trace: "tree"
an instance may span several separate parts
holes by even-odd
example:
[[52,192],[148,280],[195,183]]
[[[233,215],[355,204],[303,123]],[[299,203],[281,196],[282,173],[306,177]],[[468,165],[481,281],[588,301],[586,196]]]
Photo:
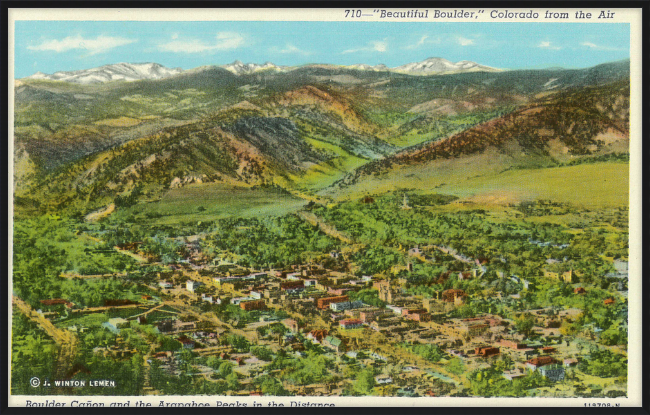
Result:
[[535,321],[533,316],[527,313],[525,313],[518,317],[515,321],[515,326],[517,331],[523,334],[527,337],[531,334],[533,326]]
[[375,376],[374,370],[371,368],[367,368],[358,373],[353,390],[360,395],[366,395],[370,394],[376,383],[374,378]]
[[454,374],[459,375],[463,373],[465,369],[464,365],[461,359],[457,357],[453,357],[446,366],[446,367],[448,371]]

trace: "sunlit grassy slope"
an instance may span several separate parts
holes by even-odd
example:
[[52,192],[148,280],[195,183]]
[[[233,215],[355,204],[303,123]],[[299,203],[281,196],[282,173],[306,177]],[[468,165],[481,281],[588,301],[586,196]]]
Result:
[[206,184],[194,184],[179,188],[169,190],[160,201],[137,205],[117,213],[121,215],[133,216],[137,221],[164,224],[175,224],[190,221],[197,222],[232,216],[267,216],[282,215],[297,210],[308,202],[281,191],[269,188],[255,188],[237,187],[225,184],[210,183]]
[[455,195],[467,200],[482,203],[515,203],[526,200],[545,199],[588,208],[596,208],[628,205],[629,192],[629,164],[621,162],[607,162],[563,167],[509,170],[504,172],[491,171],[478,165],[473,166],[471,173],[464,169],[465,175],[453,170],[426,170],[416,167],[396,170],[385,176],[369,177],[336,195],[340,199],[356,198],[369,193],[375,194],[402,189],[413,189]]

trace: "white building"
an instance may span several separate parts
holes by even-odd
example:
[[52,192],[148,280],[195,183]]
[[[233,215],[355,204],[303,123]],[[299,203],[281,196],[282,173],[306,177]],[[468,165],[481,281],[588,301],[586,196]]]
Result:
[[197,281],[189,280],[186,283],[186,287],[187,291],[194,292],[199,287],[203,285],[203,283]]

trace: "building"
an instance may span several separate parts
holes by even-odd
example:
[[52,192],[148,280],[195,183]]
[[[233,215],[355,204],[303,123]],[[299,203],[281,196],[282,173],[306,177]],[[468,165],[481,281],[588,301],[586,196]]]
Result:
[[542,376],[550,380],[555,382],[563,380],[565,375],[565,369],[562,365],[556,364],[548,364],[550,365],[545,365],[539,368],[538,370]]
[[168,289],[173,288],[173,284],[171,282],[165,281],[160,281],[158,285],[162,288]]
[[546,270],[543,270],[544,277],[560,281],[563,281],[567,283],[572,283],[573,281],[573,271],[571,270],[564,272],[554,272]]
[[299,330],[299,326],[297,321],[289,318],[282,321],[283,325],[289,329],[292,333],[297,333]]
[[550,356],[539,356],[541,357],[534,358],[527,361],[525,365],[530,369],[534,371],[544,366],[558,363],[557,360]]
[[186,287],[187,291],[194,292],[195,292],[196,289],[204,284],[200,282],[191,280],[188,280],[186,283]]
[[129,327],[129,321],[125,319],[121,318],[111,318],[106,322],[102,324],[102,326],[107,328],[114,333],[119,333],[120,329],[122,328]]
[[574,289],[574,294],[585,294],[586,292],[586,290],[582,287],[578,287]]
[[156,326],[159,332],[168,332],[173,330],[173,321],[170,319],[164,319],[166,320],[161,320],[157,322]]
[[463,303],[466,299],[467,295],[464,290],[460,289],[449,289],[442,292],[442,300],[446,302],[457,304]]
[[358,319],[344,319],[339,322],[341,328],[346,329],[352,329],[362,327],[363,325],[362,321]]
[[193,340],[185,336],[182,336],[177,339],[183,346],[183,348],[188,349],[194,349],[196,342]]
[[343,352],[345,351],[345,347],[341,339],[338,338],[333,336],[328,336],[323,339],[322,344],[324,346],[334,350],[337,352]]
[[330,309],[334,311],[341,311],[360,308],[364,306],[364,303],[360,301],[353,301],[351,302],[343,302],[331,303],[330,305]]
[[266,304],[264,300],[252,300],[250,301],[243,301],[239,303],[239,305],[241,309],[246,311],[255,310],[262,310],[266,308]]
[[281,283],[280,286],[281,291],[284,291],[288,293],[294,293],[305,290],[304,289],[304,283],[301,279],[301,281],[289,281]]
[[326,330],[313,330],[308,333],[306,337],[313,342],[316,343],[320,344],[323,339],[328,336],[328,331]]
[[501,346],[516,350],[526,349],[528,345],[524,343],[520,343],[515,341],[503,339],[499,343]]
[[393,381],[391,377],[387,375],[379,375],[375,377],[375,380],[376,384],[380,385],[387,384],[391,384]]
[[339,296],[329,297],[319,298],[317,301],[317,308],[324,310],[330,307],[330,304],[335,303],[348,301],[349,299],[347,295],[341,295],[343,296]]
[[475,350],[475,355],[482,357],[487,357],[496,355],[500,354],[500,349],[496,347],[476,347]]
[[425,322],[430,320],[430,316],[426,309],[403,309],[402,311],[402,315],[411,320]]

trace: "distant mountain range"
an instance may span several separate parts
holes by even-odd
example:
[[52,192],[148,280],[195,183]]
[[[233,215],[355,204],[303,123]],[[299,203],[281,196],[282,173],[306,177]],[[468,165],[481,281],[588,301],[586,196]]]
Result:
[[[628,153],[629,127],[629,59],[582,69],[496,71],[474,63],[431,59],[390,69],[382,65],[308,65],[286,68],[269,63],[198,67],[190,70],[170,69],[157,64],[116,64],[89,70],[35,76],[15,82],[14,179],[17,212],[75,211],[81,214],[110,205],[136,188],[147,190],[142,200],[156,201],[178,187],[220,184],[239,186],[276,186],[305,198],[337,198],[395,184],[408,188],[418,183],[429,188],[468,177],[514,169],[543,168],[586,158]],[[42,82],[38,79],[56,79],[67,82]],[[445,76],[416,76],[433,72]]]
[[[205,70],[216,66],[206,66],[186,71],[180,68],[168,68],[157,63],[118,63],[85,70],[57,72],[53,74],[46,74],[39,72],[25,79],[42,79],[60,81],[82,84],[95,84],[116,81],[129,81],[162,79],[192,71]],[[356,64],[342,67],[349,69],[368,71],[394,72],[410,75],[437,75],[470,72],[499,72],[503,70],[468,61],[452,62],[442,58],[432,57],[420,62],[414,62],[392,68],[382,64],[374,66],[363,64]],[[279,66],[269,62],[263,64],[245,63],[237,60],[232,63],[218,66],[236,75],[250,74],[264,71],[285,72],[297,69],[301,67],[321,67],[325,66],[334,68],[341,67],[336,65],[324,65],[320,64],[297,66]]]
[[147,79],[162,79],[185,72],[180,68],[168,68],[162,65],[155,63],[117,63],[90,69],[73,71],[57,72],[53,74],[45,74],[39,71],[26,79],[43,79],[85,84],[94,84],[115,81],[133,81]]

